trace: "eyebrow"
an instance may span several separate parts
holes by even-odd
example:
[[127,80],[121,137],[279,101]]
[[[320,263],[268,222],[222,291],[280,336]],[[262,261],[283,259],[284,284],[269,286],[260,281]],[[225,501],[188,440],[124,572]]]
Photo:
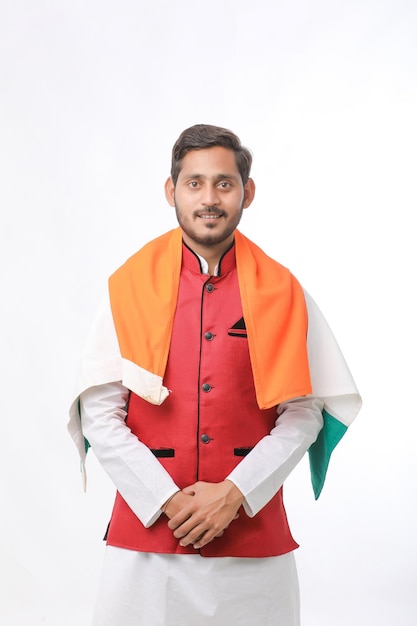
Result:
[[[216,175],[215,180],[217,181],[226,179],[233,180],[238,180],[238,176],[232,174],[228,174],[224,173],[225,174],[220,174]],[[188,174],[183,177],[186,179],[196,179],[200,180],[202,179],[206,179],[207,177],[202,174],[196,174],[198,173],[194,174]]]

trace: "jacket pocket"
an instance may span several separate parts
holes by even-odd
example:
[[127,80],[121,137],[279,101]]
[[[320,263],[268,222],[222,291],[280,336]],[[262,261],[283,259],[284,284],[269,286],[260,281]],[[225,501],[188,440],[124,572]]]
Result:
[[228,334],[229,336],[247,338],[247,334],[245,322],[243,317],[242,316],[230,329],[229,327]]
[[170,458],[175,457],[175,450],[172,448],[160,448],[156,449],[151,449],[151,451],[154,455],[155,457],[160,458]]

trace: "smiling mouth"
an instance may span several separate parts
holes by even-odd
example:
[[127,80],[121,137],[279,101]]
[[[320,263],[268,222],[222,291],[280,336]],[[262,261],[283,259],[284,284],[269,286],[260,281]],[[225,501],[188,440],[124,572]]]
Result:
[[204,210],[200,210],[200,212],[196,212],[196,217],[200,218],[201,219],[211,221],[224,217],[224,212],[218,209],[213,208],[209,207],[211,208],[205,208]]

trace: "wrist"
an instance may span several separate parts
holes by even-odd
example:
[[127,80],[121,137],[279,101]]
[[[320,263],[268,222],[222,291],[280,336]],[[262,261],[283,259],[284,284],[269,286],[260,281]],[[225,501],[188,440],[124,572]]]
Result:
[[239,505],[243,504],[245,497],[238,487],[229,479],[225,479],[225,484],[227,484],[229,489],[228,494],[228,496],[232,502],[233,501],[239,502]]
[[178,490],[171,495],[165,502],[161,507],[161,509],[162,513],[166,513],[166,510],[168,506],[171,501],[181,490],[178,489]]

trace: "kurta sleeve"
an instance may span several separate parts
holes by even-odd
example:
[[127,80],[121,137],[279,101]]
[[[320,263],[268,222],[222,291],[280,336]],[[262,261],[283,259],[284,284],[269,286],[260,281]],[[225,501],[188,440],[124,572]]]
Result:
[[251,518],[262,509],[278,491],[286,479],[299,462],[311,445],[317,438],[323,424],[322,412],[323,403],[320,399],[313,397],[304,397],[291,400],[278,406],[276,423],[270,434],[262,438],[252,450],[227,477],[237,486],[245,497],[244,506],[245,511]]
[[128,505],[146,527],[152,525],[161,514],[161,506],[178,488],[170,476],[148,448],[134,435],[126,424],[126,406],[129,390],[119,382],[114,382],[89,388],[80,394],[80,409],[83,434],[88,440],[97,458]]

